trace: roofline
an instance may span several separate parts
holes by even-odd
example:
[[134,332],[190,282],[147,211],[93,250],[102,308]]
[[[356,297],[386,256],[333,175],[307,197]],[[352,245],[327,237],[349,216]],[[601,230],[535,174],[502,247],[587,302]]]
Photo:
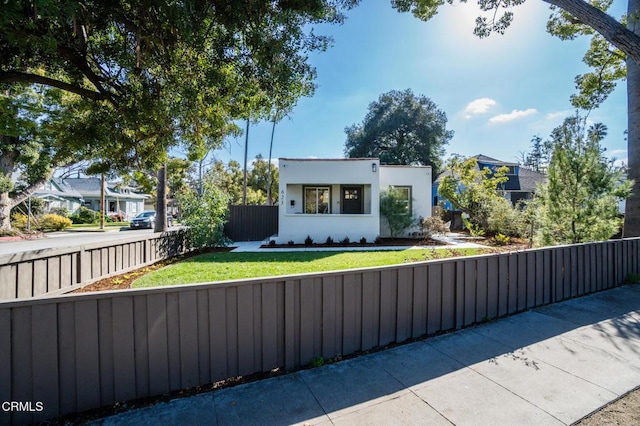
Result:
[[285,158],[281,157],[277,159],[280,161],[379,161],[379,158]]

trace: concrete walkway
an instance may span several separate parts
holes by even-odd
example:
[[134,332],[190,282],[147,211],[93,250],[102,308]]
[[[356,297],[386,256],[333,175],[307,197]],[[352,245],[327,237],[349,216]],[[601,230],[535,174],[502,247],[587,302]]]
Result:
[[640,385],[640,285],[623,287],[537,309],[475,327],[322,367],[159,404],[109,417],[93,423],[107,425],[177,425],[181,424],[238,425],[332,424],[341,425],[452,425],[568,425]]

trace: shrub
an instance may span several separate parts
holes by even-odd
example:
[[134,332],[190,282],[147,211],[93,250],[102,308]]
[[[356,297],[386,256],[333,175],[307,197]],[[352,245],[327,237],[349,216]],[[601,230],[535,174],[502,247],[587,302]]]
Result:
[[53,214],[46,214],[40,219],[39,224],[39,229],[46,231],[57,231],[62,230],[71,226],[73,221],[65,217],[59,215]]
[[270,240],[268,244],[268,245],[272,247],[276,245],[276,241],[274,240]]
[[387,221],[390,233],[392,237],[400,236],[400,234],[415,223],[415,220],[412,214],[408,209],[407,200],[400,191],[399,191],[392,188],[387,191],[381,193],[380,198],[380,213]]
[[307,246],[311,246],[313,244],[313,240],[308,234],[304,241],[304,244]]
[[190,228],[187,237],[188,245],[194,249],[201,250],[208,247],[223,246],[228,245],[229,240],[224,234],[223,229],[228,213],[228,198],[217,185],[212,176],[205,178],[202,195],[198,195],[194,191],[179,193],[177,198],[182,208],[182,224]]
[[347,236],[345,236],[341,241],[340,239],[339,244],[342,246],[348,246],[350,242],[350,238]]
[[290,240],[286,243],[290,246],[294,246],[294,244],[295,244],[293,240]]
[[99,212],[94,211],[83,206],[80,206],[74,213],[70,218],[73,224],[94,224],[98,222],[100,217]]
[[325,242],[326,245],[333,245],[334,241],[331,236],[328,236]]
[[431,238],[433,235],[446,233],[449,229],[441,218],[437,216],[430,216],[432,217],[423,218],[420,223],[422,230],[424,238],[427,239]]
[[26,229],[27,227],[27,215],[23,213],[14,213],[11,217],[11,221],[12,227],[22,230]]
[[511,240],[511,238],[501,233],[497,233],[493,238],[493,242],[497,245],[501,246],[510,244]]
[[382,244],[382,240],[380,236],[377,236],[374,241],[374,243],[380,245],[378,244]]
[[364,237],[362,237],[359,242],[361,243],[359,244],[363,244],[363,245],[367,243],[367,239]]
[[59,216],[61,216],[67,218],[69,217],[69,212],[67,208],[65,207],[56,207],[51,209],[50,209],[49,213],[55,214]]

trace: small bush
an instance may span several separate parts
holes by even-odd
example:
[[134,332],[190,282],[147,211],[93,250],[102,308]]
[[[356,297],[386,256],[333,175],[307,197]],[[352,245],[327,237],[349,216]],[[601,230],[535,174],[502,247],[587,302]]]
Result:
[[359,244],[363,244],[363,245],[367,243],[367,239],[364,237],[362,237],[359,242],[361,243]]
[[324,358],[321,356],[317,356],[313,358],[310,363],[309,366],[313,368],[323,366],[325,363]]
[[94,211],[83,206],[81,206],[70,218],[74,224],[94,224],[98,222],[100,217],[99,212]]
[[501,233],[497,233],[493,238],[493,242],[497,245],[501,246],[510,244],[511,242],[511,238]]
[[347,236],[345,236],[341,241],[340,239],[339,244],[342,246],[348,246],[350,242],[350,238]]
[[304,241],[304,244],[307,246],[311,246],[313,244],[313,240],[308,234]]
[[51,209],[50,209],[49,213],[55,214],[59,216],[61,216],[67,218],[69,217],[69,212],[67,208],[65,207],[56,207]]
[[54,214],[45,214],[39,222],[39,229],[46,231],[57,231],[62,230],[71,226],[73,221],[65,217]]
[[272,247],[276,245],[276,241],[274,240],[270,240],[268,244],[268,245]]
[[331,237],[332,236],[328,236],[325,242],[326,245],[333,245],[334,241]]
[[374,241],[374,243],[378,245],[382,244],[382,240],[380,236],[377,236]]
[[290,246],[294,246],[294,244],[295,244],[293,240],[290,240],[286,243]]
[[11,217],[11,221],[12,227],[22,230],[26,229],[27,227],[27,215],[22,213],[14,213]]
[[443,234],[449,231],[445,223],[440,217],[436,216],[433,216],[422,219],[420,223],[423,234],[425,239],[429,239],[434,235]]

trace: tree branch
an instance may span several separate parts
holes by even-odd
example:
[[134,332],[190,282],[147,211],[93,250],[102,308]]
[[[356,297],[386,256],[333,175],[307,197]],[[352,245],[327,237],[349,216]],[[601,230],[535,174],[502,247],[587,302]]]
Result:
[[5,72],[0,72],[0,83],[34,83],[46,85],[77,94],[83,97],[95,100],[104,100],[108,98],[104,94],[54,79],[34,74],[14,71],[9,71]]
[[640,65],[640,36],[634,33],[608,14],[582,0],[542,0],[545,2],[551,4],[560,8],[572,15],[582,23],[592,28],[602,35],[605,39],[623,52],[637,64]]

